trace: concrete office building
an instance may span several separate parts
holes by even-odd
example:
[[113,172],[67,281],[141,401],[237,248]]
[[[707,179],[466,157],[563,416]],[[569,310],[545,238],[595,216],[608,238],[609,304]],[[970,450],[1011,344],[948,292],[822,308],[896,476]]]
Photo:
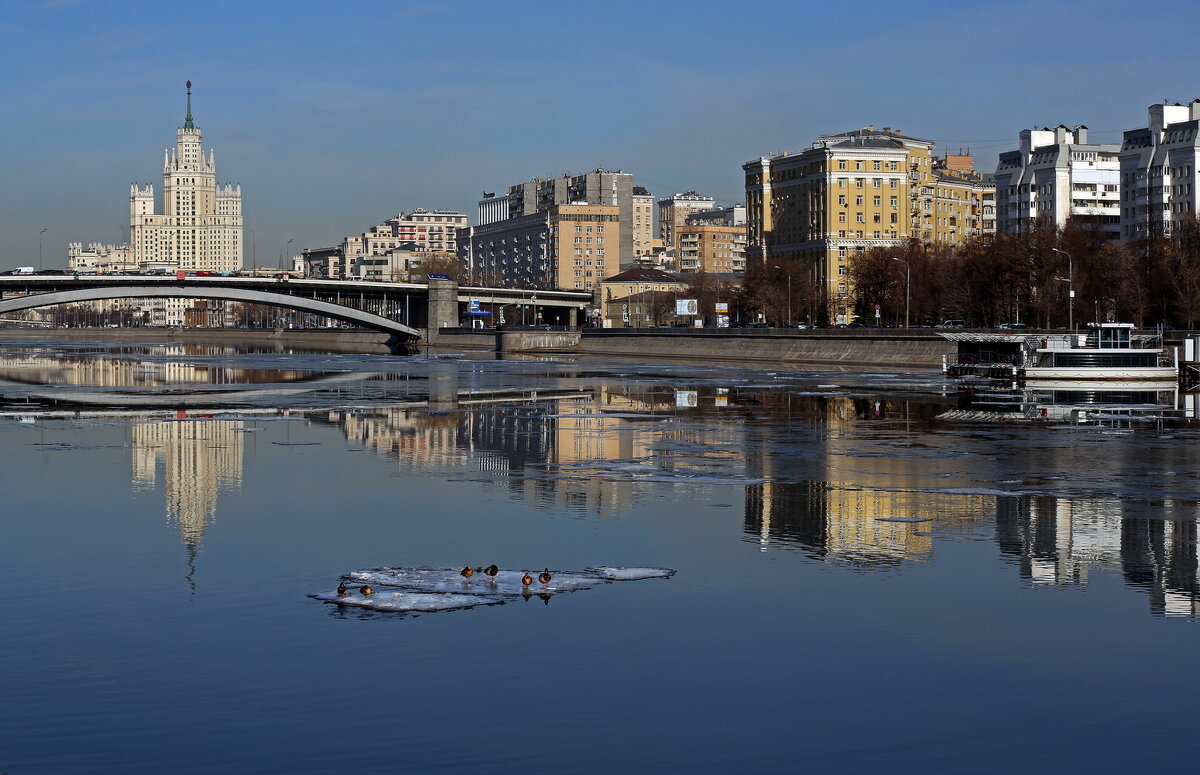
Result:
[[1080,125],[1073,129],[1060,125],[1054,128],[1028,129],[1019,132],[1019,149],[1000,154],[996,173],[996,226],[999,233],[1016,234],[1028,232],[1036,221],[1062,227],[1071,219],[1092,224],[1117,237],[1120,231],[1120,146],[1088,143],[1088,127]]
[[1119,154],[1121,190],[1120,221],[1122,237],[1132,239],[1169,234],[1178,228],[1187,216],[1197,214],[1197,187],[1200,183],[1197,156],[1200,140],[1197,136],[1200,125],[1200,99],[1195,99],[1186,105],[1162,103],[1149,106],[1147,126],[1125,132]]

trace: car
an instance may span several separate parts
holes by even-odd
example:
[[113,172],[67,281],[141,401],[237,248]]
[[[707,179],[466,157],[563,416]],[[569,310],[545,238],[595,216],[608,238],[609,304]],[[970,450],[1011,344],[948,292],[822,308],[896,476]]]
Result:
[[1025,323],[1015,322],[1013,323],[1009,323],[999,324],[998,329],[1019,330],[1029,329],[1032,327]]
[[944,320],[933,326],[940,329],[961,328],[967,327],[965,321],[961,320]]
[[765,322],[759,322],[750,322],[745,324],[745,328],[761,328],[763,329],[770,328],[769,324]]

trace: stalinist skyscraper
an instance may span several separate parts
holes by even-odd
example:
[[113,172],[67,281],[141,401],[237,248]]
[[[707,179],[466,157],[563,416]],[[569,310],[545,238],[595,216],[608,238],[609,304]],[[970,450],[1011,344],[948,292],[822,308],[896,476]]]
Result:
[[187,81],[187,112],[184,124],[177,132],[177,144],[174,151],[167,150],[164,157],[162,214],[155,214],[153,185],[131,186],[131,245],[133,262],[161,262],[179,269],[218,271],[235,271],[241,268],[243,251],[243,223],[240,185],[217,185],[214,152],[210,149],[206,160],[200,130],[194,126],[191,109],[191,82]]

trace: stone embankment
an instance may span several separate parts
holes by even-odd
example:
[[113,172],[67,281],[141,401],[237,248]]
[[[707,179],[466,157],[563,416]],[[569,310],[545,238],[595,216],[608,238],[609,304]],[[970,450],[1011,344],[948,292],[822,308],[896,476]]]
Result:
[[[956,346],[932,331],[845,329],[778,331],[759,329],[684,330],[665,329],[505,330],[442,329],[432,342],[418,342],[416,346],[436,349],[483,350],[504,353],[563,353],[738,362],[770,362],[921,367],[939,367],[945,354],[953,354]],[[386,334],[347,329],[284,329],[280,330],[143,328],[121,329],[34,329],[0,328],[0,341],[143,343],[160,342],[315,349],[375,353],[395,352]]]

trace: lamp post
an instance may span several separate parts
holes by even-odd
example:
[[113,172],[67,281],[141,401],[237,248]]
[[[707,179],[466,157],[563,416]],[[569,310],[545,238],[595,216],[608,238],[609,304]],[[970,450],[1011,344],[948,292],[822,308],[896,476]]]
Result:
[[42,248],[43,242],[43,235],[48,231],[48,227],[42,229],[39,234],[39,260],[38,264],[39,274],[43,269],[43,252]]
[[290,250],[290,246],[295,240],[295,238],[290,238],[287,242],[284,249],[281,251],[280,264],[280,272],[284,271],[284,257]]
[[[787,319],[785,323],[785,327],[790,323],[792,315],[792,285],[790,269],[786,272],[787,280],[787,286],[788,290],[787,297]],[[775,268],[783,271],[781,267],[775,264]]]
[[1069,329],[1074,331],[1073,320],[1073,302],[1075,294],[1073,288],[1073,261],[1069,252],[1056,248],[1051,248],[1052,251],[1066,255],[1068,259],[1068,278],[1055,278],[1059,280],[1068,282],[1069,288]]
[[905,314],[905,328],[910,329],[910,300],[911,278],[911,265],[907,260],[891,256],[891,260],[898,261],[906,265],[906,291]]

